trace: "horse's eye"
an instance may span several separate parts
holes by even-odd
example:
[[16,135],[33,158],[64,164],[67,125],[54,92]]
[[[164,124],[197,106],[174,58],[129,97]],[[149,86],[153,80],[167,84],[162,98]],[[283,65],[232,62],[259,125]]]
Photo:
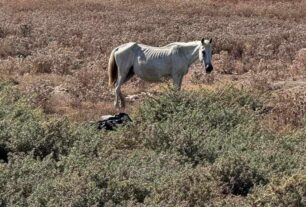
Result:
[[205,54],[205,51],[202,51],[203,56],[205,56],[206,52]]

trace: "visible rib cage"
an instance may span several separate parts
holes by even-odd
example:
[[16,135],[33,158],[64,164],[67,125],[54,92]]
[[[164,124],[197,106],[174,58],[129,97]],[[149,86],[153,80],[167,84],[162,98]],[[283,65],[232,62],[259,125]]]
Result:
[[167,57],[169,57],[170,53],[171,53],[171,49],[163,49],[151,47],[148,47],[143,49],[143,53],[144,53],[147,59],[163,59]]

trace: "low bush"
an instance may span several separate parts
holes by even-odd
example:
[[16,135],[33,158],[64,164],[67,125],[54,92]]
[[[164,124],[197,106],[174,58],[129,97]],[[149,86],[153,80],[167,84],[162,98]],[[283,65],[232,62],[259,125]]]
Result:
[[[39,110],[32,107],[29,100],[8,83],[0,85],[0,147],[6,156],[0,163],[0,206],[7,206],[252,206],[300,205],[304,205],[304,187],[305,143],[305,128],[285,134],[278,134],[265,128],[261,121],[262,111],[266,109],[260,97],[233,86],[225,86],[215,90],[203,90],[195,92],[177,91],[168,90],[156,98],[148,98],[132,116],[134,121],[114,132],[99,132],[90,125],[73,123],[66,118],[58,119],[48,117]],[[296,173],[300,172],[298,177],[294,176],[286,182],[282,182]],[[269,189],[279,189],[272,194]]]
[[[306,204],[306,176],[305,172],[301,171],[301,172],[295,174],[291,176],[287,176],[282,178],[278,178],[274,180],[260,192],[255,196],[255,202],[256,206],[286,207],[305,206]],[[256,198],[257,195],[257,200]]]
[[202,168],[197,168],[193,169],[191,168],[171,174],[170,177],[166,176],[162,176],[162,183],[155,188],[150,196],[145,203],[149,206],[199,206],[209,206],[214,198],[218,197],[219,192],[215,182],[211,175],[208,173],[208,169]]
[[265,185],[268,181],[263,173],[258,171],[256,167],[250,165],[244,158],[239,156],[238,154],[234,154],[234,155],[222,158],[215,163],[212,169],[212,173],[220,183],[222,189],[222,193],[227,194],[240,195],[244,196],[248,195],[254,186],[259,185]]
[[72,143],[75,139],[74,134],[76,130],[66,119],[59,120],[47,119],[40,110],[34,109],[28,104],[26,99],[12,87],[8,85],[2,85],[0,93],[0,116],[2,121],[0,123],[0,141],[2,148],[11,153],[27,153],[25,154],[33,153],[33,156],[43,158],[50,154],[56,158],[63,154],[67,154],[68,149],[72,146]]
[[220,89],[216,91],[204,91],[192,93],[171,91],[161,96],[158,100],[154,99],[148,100],[140,109],[139,116],[143,123],[136,126],[143,130],[139,130],[139,135],[143,141],[145,147],[158,151],[166,151],[179,154],[181,162],[188,162],[195,165],[206,162],[213,163],[218,156],[231,148],[234,143],[244,145],[249,141],[253,143],[262,132],[256,128],[256,117],[254,111],[260,111],[262,107],[261,101],[257,98],[250,97],[247,93],[243,93],[233,87],[229,87]]

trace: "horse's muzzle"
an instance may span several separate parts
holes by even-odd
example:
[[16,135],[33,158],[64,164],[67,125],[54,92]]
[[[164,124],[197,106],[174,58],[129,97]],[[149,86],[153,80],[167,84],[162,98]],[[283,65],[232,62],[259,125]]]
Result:
[[213,69],[213,66],[211,64],[207,64],[205,67],[206,73],[210,73]]

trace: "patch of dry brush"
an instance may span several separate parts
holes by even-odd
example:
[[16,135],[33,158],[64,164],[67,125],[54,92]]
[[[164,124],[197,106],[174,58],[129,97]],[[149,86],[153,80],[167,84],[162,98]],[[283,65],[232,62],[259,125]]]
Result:
[[[12,79],[19,83],[21,88],[29,92],[35,91],[42,100],[37,100],[47,112],[58,113],[58,108],[68,108],[65,113],[71,113],[86,107],[86,105],[104,103],[110,105],[113,98],[107,86],[107,76],[106,69],[109,52],[116,46],[122,43],[132,41],[159,46],[176,41],[189,41],[199,39],[203,36],[214,37],[214,59],[216,76],[236,74],[240,75],[251,72],[260,79],[263,74],[269,74],[269,80],[263,81],[275,81],[291,79],[301,79],[305,72],[305,62],[301,64],[301,58],[297,57],[297,51],[306,46],[306,26],[305,19],[306,1],[262,1],[249,0],[245,1],[238,0],[216,1],[209,0],[203,1],[181,1],[175,0],[165,1],[161,0],[147,1],[134,0],[122,1],[78,0],[74,1],[44,0],[1,0],[0,5],[0,79]],[[55,87],[63,87],[69,94],[66,101],[52,105],[52,94]],[[142,89],[134,87],[139,82],[134,80],[124,89],[130,94]],[[213,76],[195,82],[210,83],[223,78]],[[48,90],[42,89],[51,82],[52,87]],[[99,108],[92,107],[93,112]],[[199,69],[200,65],[196,65],[195,69]]]

